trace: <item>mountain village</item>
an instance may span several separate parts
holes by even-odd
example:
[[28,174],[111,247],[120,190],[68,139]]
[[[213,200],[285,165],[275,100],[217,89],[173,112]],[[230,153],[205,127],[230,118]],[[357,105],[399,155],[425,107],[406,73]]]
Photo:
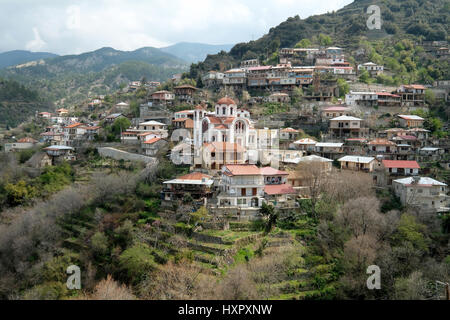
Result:
[[[160,199],[167,208],[189,195],[198,206],[206,206],[211,213],[249,219],[260,218],[260,210],[264,203],[272,205],[281,212],[298,209],[300,199],[311,198],[311,175],[332,176],[335,170],[346,170],[362,172],[372,177],[374,188],[391,190],[403,205],[438,214],[450,212],[450,199],[447,188],[450,166],[449,152],[450,142],[448,137],[437,137],[423,125],[428,121],[421,115],[431,107],[425,93],[431,91],[436,100],[449,102],[450,80],[438,81],[432,86],[404,84],[397,87],[359,83],[360,74],[367,73],[372,77],[391,72],[387,68],[369,61],[353,66],[346,59],[345,50],[338,47],[319,47],[315,48],[280,48],[278,65],[261,65],[258,59],[242,61],[240,66],[223,72],[209,71],[201,76],[202,88],[183,83],[180,75],[175,75],[171,81],[173,90],[163,90],[160,82],[133,81],[121,91],[131,93],[144,90],[149,100],[139,106],[138,117],[129,116],[130,101],[119,101],[107,110],[102,109],[104,95],[90,100],[85,107],[88,116],[78,117],[69,109],[60,108],[54,113],[42,112],[36,113],[36,121],[44,121],[48,125],[38,138],[26,137],[4,145],[4,152],[12,152],[43,145],[42,151],[33,157],[34,166],[40,167],[77,159],[77,148],[85,144],[95,145],[102,156],[156,164],[161,150],[171,146],[166,155],[176,164],[189,165],[189,173],[164,182]],[[98,141],[98,137],[106,125],[117,123],[124,118],[129,119],[130,127],[120,127],[120,142],[110,146]],[[253,112],[265,103],[280,107],[281,112]],[[432,166],[438,164],[447,180],[432,175]],[[449,56],[442,48],[445,44],[440,43],[436,54]],[[320,130],[315,136],[304,134],[314,127]],[[92,120],[91,112],[102,110],[98,119]],[[295,102],[301,106],[295,109],[287,107]],[[319,166],[319,172],[310,169]]]

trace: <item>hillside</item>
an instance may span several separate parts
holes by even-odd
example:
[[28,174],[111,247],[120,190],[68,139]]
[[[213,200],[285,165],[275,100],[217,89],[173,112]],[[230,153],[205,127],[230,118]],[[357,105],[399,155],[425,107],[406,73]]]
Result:
[[[445,0],[410,0],[406,1],[390,0],[377,1],[369,0],[355,0],[354,2],[335,12],[312,16],[302,20],[298,15],[288,19],[276,27],[270,29],[268,34],[255,41],[236,44],[227,55],[209,55],[204,62],[194,66],[192,71],[198,69],[203,71],[216,68],[223,60],[235,65],[242,59],[253,58],[258,58],[263,61],[268,59],[280,48],[295,46],[301,39],[309,39],[314,44],[331,45],[319,39],[320,34],[329,36],[332,40],[332,44],[351,50],[358,48],[360,41],[364,39],[370,39],[377,37],[384,40],[408,38],[415,40],[447,40],[450,33],[450,3]],[[376,4],[380,7],[383,24],[381,30],[377,32],[369,31],[365,23],[369,16],[366,12],[368,5]]]
[[122,84],[145,77],[149,80],[164,81],[176,73],[186,70],[188,64],[174,56],[155,48],[148,47],[129,52],[121,51],[110,48],[103,48],[96,51],[75,55],[62,56],[43,60],[33,63],[11,67],[0,71],[2,77],[15,80],[41,92],[44,97],[61,105],[70,105],[85,99],[91,95],[106,94],[118,88]]
[[18,65],[27,63],[33,61],[50,58],[57,57],[58,55],[52,53],[42,52],[33,52],[21,50],[16,50],[0,53],[0,69],[6,68],[6,67]]
[[36,110],[47,110],[50,108],[50,104],[43,101],[35,90],[30,90],[16,82],[0,79],[0,127],[4,127],[8,126],[12,127],[18,125],[29,117],[34,115]]
[[187,62],[192,63],[197,63],[206,59],[207,56],[211,54],[216,54],[222,51],[227,52],[234,46],[230,44],[220,45],[212,45],[208,44],[196,43],[181,42],[171,46],[162,48],[160,50],[171,54]]

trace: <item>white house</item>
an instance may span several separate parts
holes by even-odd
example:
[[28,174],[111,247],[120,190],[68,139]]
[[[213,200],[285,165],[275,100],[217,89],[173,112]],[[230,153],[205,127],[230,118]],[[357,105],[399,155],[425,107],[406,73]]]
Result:
[[399,197],[403,205],[416,207],[425,212],[446,212],[450,211],[449,204],[449,197],[447,194],[447,184],[438,181],[428,177],[423,177],[415,176],[392,181],[395,194]]
[[375,162],[375,158],[371,157],[357,156],[346,156],[339,159],[337,160],[339,161],[341,165],[341,169],[346,169],[359,171],[363,171],[372,172],[374,169]]
[[350,93],[346,95],[345,99],[345,103],[350,106],[372,106],[376,105],[378,100],[378,96],[376,92],[358,92],[350,91]]
[[375,77],[383,73],[384,68],[382,65],[378,65],[372,62],[368,62],[363,64],[358,65],[358,71],[360,72],[364,70],[365,70],[369,73],[371,77]]
[[261,207],[264,199],[264,178],[259,168],[254,165],[225,165],[222,169],[222,177],[220,183],[220,193],[218,196],[218,206],[221,207],[256,208]]

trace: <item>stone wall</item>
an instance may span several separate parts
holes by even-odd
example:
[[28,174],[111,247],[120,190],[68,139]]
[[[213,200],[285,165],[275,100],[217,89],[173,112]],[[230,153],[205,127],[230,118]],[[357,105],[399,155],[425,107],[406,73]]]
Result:
[[97,149],[101,157],[108,157],[116,160],[135,161],[143,162],[147,164],[155,164],[157,163],[157,159],[155,158],[142,155],[138,154],[132,153],[127,152],[113,148],[107,147],[99,147]]

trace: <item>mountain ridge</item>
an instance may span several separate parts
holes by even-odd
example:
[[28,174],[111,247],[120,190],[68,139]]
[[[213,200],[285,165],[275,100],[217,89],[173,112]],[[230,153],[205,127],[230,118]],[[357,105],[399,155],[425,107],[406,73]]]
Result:
[[6,68],[11,66],[24,64],[30,62],[48,58],[57,57],[58,55],[53,53],[45,52],[33,52],[25,50],[13,50],[0,53],[0,69]]
[[202,43],[192,42],[180,42],[173,45],[165,47],[159,49],[165,52],[170,53],[190,63],[197,63],[204,60],[210,54],[216,54],[222,51],[228,52],[233,46],[232,44],[227,44],[215,45]]

